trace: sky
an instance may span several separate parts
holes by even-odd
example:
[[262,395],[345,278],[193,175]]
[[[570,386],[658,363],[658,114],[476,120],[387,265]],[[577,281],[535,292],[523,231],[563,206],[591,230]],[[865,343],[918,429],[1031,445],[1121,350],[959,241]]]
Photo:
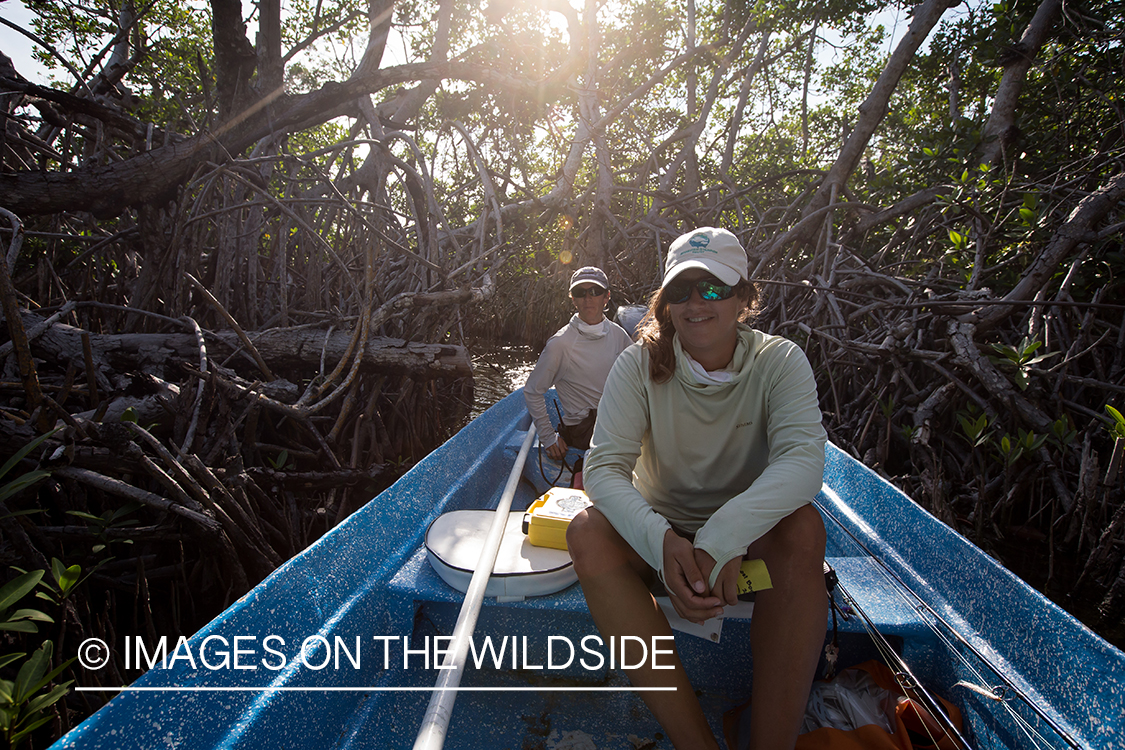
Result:
[[[40,84],[48,84],[47,69],[35,62],[31,55],[35,45],[30,39],[0,22],[0,49],[14,61],[16,69],[28,80]],[[892,8],[878,14],[872,21],[883,24],[892,37],[888,40],[887,54],[893,50],[893,46],[906,30],[910,20],[903,9]],[[26,8],[20,0],[0,0],[0,18],[8,20],[26,29],[31,30],[32,13]]]
[[[34,44],[30,39],[4,24],[0,24],[0,50],[12,59],[18,72],[33,83],[46,84],[48,80],[47,69],[35,62],[31,57]],[[0,18],[8,20],[26,29],[31,30],[32,13],[18,0],[3,0],[0,4]]]
[[[32,51],[37,45],[27,37],[0,22],[0,49],[13,60],[17,71],[32,83],[48,85],[49,77],[47,69],[32,58]],[[0,0],[0,19],[6,19],[29,31],[33,30],[32,24],[33,14],[23,4],[21,0]],[[398,50],[394,48],[391,40],[384,58],[384,65],[388,64],[387,55],[394,57]],[[247,25],[249,39],[254,40],[254,22],[250,21]],[[403,45],[400,40],[397,45]]]

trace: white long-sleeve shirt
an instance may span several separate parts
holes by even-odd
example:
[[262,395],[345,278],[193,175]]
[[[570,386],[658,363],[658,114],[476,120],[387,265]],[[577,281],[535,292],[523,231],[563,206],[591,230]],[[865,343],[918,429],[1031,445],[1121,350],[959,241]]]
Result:
[[556,389],[563,413],[563,423],[570,425],[580,422],[591,409],[598,407],[608,373],[620,353],[633,343],[631,338],[619,325],[605,318],[600,325],[590,326],[582,322],[576,313],[568,323],[549,339],[524,387],[524,395],[528,410],[534,421],[541,446],[552,446],[558,439],[548,414],[544,396],[552,386]]
[[726,562],[745,553],[746,548],[782,519],[811,500],[822,486],[826,434],[822,424],[813,372],[803,352],[790,341],[740,325],[730,383],[701,383],[692,372],[686,355],[675,338],[676,370],[670,381],[657,385],[648,374],[648,354],[639,344],[621,355],[608,377],[584,471],[585,488],[593,502],[631,546],[662,576],[664,533],[671,527],[695,534],[694,546],[707,552],[716,562],[710,585]]

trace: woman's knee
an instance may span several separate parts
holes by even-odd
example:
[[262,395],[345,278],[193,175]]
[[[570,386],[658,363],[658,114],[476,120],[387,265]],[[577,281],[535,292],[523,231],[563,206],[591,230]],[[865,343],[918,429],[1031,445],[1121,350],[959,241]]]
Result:
[[605,516],[595,509],[587,508],[574,517],[568,527],[566,536],[568,548],[579,578],[619,564],[627,558],[630,549]]
[[807,504],[794,511],[788,516],[780,521],[763,539],[770,553],[794,560],[807,560],[819,568],[823,561],[826,545],[826,532],[822,517],[812,504]]
[[810,503],[799,508],[792,514],[796,527],[794,531],[800,543],[821,558],[823,558],[826,546],[826,529],[821,515],[814,505]]
[[581,574],[598,547],[597,538],[604,533],[599,531],[600,522],[605,521],[604,517],[598,511],[591,509],[585,509],[577,514],[571,521],[567,529],[566,535],[567,547],[577,571]]

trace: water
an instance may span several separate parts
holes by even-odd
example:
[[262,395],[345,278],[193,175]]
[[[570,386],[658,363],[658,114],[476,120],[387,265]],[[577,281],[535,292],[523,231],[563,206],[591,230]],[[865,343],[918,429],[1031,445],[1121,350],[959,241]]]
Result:
[[525,384],[538,358],[538,352],[525,345],[478,347],[470,352],[474,373],[474,402],[468,419],[474,419],[489,407]]

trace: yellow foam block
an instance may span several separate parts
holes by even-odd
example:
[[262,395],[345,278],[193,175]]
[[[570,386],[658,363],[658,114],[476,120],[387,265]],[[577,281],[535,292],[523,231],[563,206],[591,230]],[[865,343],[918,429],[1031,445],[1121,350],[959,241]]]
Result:
[[772,581],[766,566],[762,559],[743,560],[739,573],[738,588],[738,594],[755,592],[772,588]]

